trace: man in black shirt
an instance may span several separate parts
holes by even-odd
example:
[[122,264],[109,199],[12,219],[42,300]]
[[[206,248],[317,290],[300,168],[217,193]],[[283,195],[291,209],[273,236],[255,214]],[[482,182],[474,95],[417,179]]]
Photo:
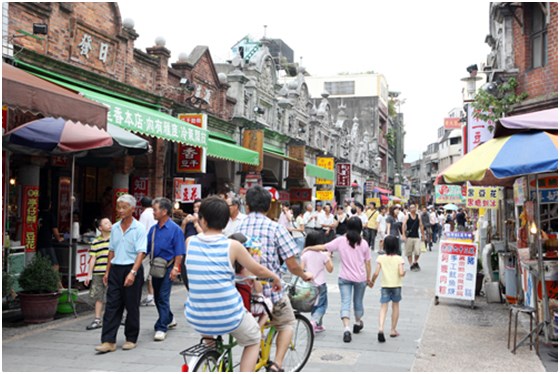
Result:
[[43,256],[49,259],[55,270],[59,271],[59,263],[52,243],[53,235],[57,242],[61,242],[64,240],[58,231],[57,222],[51,210],[51,202],[43,199],[40,204],[40,210],[38,220],[38,227],[37,248],[39,253]]
[[458,231],[462,232],[466,231],[467,222],[467,218],[466,213],[462,210],[464,209],[460,208],[456,216],[457,228]]

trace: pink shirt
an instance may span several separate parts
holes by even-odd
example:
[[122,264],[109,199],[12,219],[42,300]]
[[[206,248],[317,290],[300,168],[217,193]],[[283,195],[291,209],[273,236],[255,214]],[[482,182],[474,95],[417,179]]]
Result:
[[345,280],[356,282],[363,282],[367,281],[366,267],[365,263],[371,260],[371,256],[369,247],[366,241],[362,239],[360,245],[356,244],[355,248],[351,247],[345,235],[339,237],[325,245],[326,249],[331,252],[337,251],[340,253],[341,261],[341,266],[339,274],[339,277]]
[[313,280],[315,285],[319,286],[326,283],[325,265],[329,260],[328,255],[322,252],[311,251],[307,251],[302,255],[301,259],[305,262],[305,266],[306,270],[314,275],[314,279]]

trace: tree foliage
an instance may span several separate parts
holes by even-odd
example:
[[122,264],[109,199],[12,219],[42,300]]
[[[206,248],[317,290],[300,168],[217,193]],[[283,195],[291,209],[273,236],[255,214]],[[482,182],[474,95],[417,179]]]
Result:
[[496,85],[494,90],[479,90],[476,95],[473,103],[474,117],[481,120],[495,122],[509,113],[515,105],[520,103],[528,97],[527,93],[516,94],[516,90],[518,83],[516,79],[512,77],[505,82]]

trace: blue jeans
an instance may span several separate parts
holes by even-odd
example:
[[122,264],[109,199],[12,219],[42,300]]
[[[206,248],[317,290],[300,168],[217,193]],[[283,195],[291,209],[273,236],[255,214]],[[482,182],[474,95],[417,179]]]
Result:
[[173,266],[167,268],[166,275],[162,278],[152,278],[152,283],[154,290],[154,300],[158,311],[159,317],[154,326],[155,331],[167,332],[168,326],[173,321],[173,314],[170,308],[170,296],[172,283],[169,277]]
[[364,311],[363,300],[366,287],[366,282],[355,282],[339,278],[338,283],[340,291],[341,297],[341,305],[340,318],[350,318],[350,310],[351,306],[352,294],[353,292],[353,299],[354,313],[356,318],[360,318],[364,315]]
[[318,286],[319,292],[318,300],[317,301],[311,312],[311,316],[312,320],[316,322],[318,325],[322,325],[322,319],[326,312],[328,305],[328,300],[327,283]]
[[305,243],[305,237],[302,237],[298,238],[294,238],[294,240],[299,249],[299,252],[296,257],[298,258],[302,255],[301,254],[303,251]]

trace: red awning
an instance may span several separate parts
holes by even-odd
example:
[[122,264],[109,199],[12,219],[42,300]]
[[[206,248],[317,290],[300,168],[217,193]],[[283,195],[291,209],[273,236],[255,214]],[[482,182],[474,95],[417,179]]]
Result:
[[391,194],[391,191],[389,190],[384,189],[376,186],[375,188],[374,186],[374,192],[376,192],[384,194]]

